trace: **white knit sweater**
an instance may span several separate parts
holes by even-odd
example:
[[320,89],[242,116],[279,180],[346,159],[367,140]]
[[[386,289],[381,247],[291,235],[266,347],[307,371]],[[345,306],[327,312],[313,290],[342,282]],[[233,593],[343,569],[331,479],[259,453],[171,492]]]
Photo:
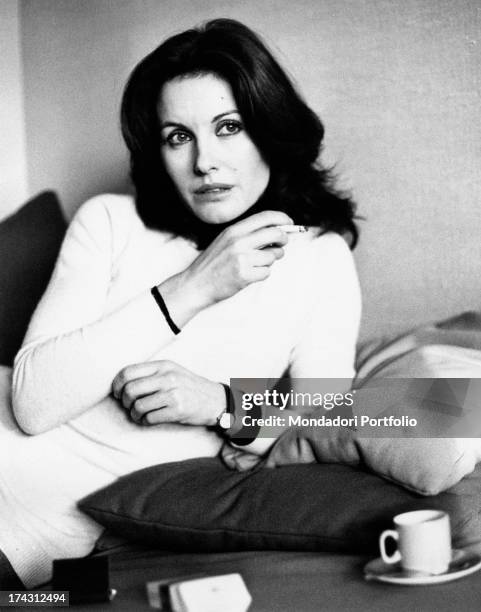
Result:
[[[172,425],[141,427],[131,423],[109,391],[113,377],[126,365],[154,359],[170,359],[211,380],[226,382],[231,378],[277,378],[287,371],[294,377],[352,377],[356,341],[360,316],[360,292],[352,257],[346,243],[335,233],[317,237],[313,233],[290,235],[285,257],[274,264],[270,277],[199,313],[174,337],[148,289],[188,266],[199,253],[190,241],[144,227],[129,196],[101,195],[81,206],[68,230],[51,282],[34,315],[14,366],[12,395],[14,408],[51,430],[35,436],[24,435],[7,416],[0,420],[0,546],[28,588],[49,579],[53,558],[82,556],[90,552],[102,528],[76,509],[76,501],[122,475],[150,465],[196,457],[216,455],[222,441],[203,427]],[[63,423],[66,413],[79,415]]]

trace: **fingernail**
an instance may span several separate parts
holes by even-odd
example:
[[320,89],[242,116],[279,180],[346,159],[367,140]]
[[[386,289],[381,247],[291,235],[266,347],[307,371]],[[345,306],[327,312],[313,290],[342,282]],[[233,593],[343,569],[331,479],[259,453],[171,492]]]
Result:
[[308,231],[308,227],[301,225],[288,225],[284,226],[280,226],[283,231],[287,233],[303,233]]

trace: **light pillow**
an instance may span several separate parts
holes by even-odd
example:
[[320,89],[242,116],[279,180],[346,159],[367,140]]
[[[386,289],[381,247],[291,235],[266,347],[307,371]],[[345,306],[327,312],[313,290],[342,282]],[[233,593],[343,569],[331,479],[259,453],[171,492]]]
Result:
[[381,437],[372,429],[368,438],[364,432],[341,428],[329,430],[317,427],[292,428],[279,438],[267,458],[267,467],[273,467],[304,462],[336,462],[364,466],[376,473],[423,495],[435,495],[451,487],[472,471],[481,457],[480,445],[481,349],[481,316],[476,313],[466,313],[437,325],[421,328],[377,349],[362,363],[355,383],[356,391],[353,413],[358,415],[408,417],[416,418],[419,424],[410,434],[416,436]]

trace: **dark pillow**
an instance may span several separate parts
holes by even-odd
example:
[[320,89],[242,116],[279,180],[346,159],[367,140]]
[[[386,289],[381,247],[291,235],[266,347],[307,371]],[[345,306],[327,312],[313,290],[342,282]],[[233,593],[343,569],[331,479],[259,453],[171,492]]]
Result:
[[12,365],[14,357],[20,347],[32,314],[49,281],[66,229],[66,222],[63,216],[55,193],[47,191],[32,199],[18,211],[0,223],[0,365]]
[[83,499],[78,506],[102,525],[117,534],[137,542],[172,550],[211,552],[243,550],[287,550],[365,552],[376,553],[379,533],[391,525],[392,517],[398,513],[411,510],[432,508],[443,509],[451,515],[454,546],[459,547],[481,540],[480,504],[481,484],[481,470],[477,470],[450,490],[431,498],[418,495],[372,474],[337,464],[316,464],[294,465],[274,469],[260,468],[253,472],[236,472],[228,470],[218,459],[203,458],[155,466],[141,470],[121,478],[111,485]]

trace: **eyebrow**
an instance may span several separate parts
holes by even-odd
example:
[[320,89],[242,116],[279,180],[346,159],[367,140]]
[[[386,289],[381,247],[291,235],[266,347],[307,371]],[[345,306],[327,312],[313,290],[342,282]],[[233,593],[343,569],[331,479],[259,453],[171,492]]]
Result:
[[[186,126],[180,123],[176,122],[167,121],[165,122],[161,122],[160,129],[163,129],[169,127],[180,127],[187,130],[189,129]],[[211,123],[214,123],[223,117],[232,114],[240,114],[236,108],[232,110],[226,111],[222,113],[215,116],[211,121]]]
[[239,114],[240,114],[238,110],[236,109],[232,109],[234,110],[227,111],[218,115],[217,115],[212,119],[212,123],[216,122],[217,121],[221,118],[227,115],[236,113]]

